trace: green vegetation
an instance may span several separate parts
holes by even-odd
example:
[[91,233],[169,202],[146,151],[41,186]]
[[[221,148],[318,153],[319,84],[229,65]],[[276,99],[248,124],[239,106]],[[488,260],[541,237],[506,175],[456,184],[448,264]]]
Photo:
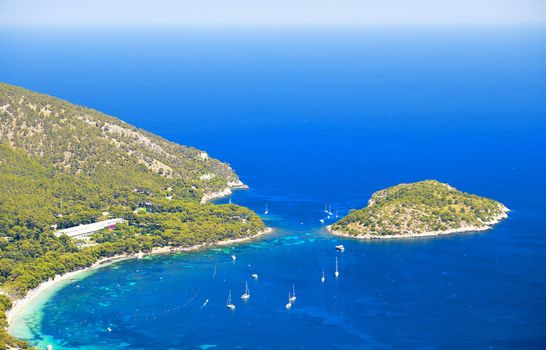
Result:
[[110,192],[118,197],[127,195],[135,189],[162,194],[169,190],[169,194],[177,198],[197,199],[208,193],[218,191],[238,182],[238,178],[229,165],[207,156],[203,151],[179,145],[91,109],[86,108],[46,95],[36,93],[0,82],[0,142],[25,151],[28,155],[36,157],[41,164],[63,173],[80,176],[86,176],[90,182],[110,187]]
[[458,231],[466,231],[486,228],[504,217],[507,210],[502,204],[494,200],[459,191],[448,185],[432,180],[407,184],[401,184],[374,193],[365,208],[354,211],[331,226],[332,231],[353,236],[375,237],[410,234],[423,234],[433,232],[453,230]]
[[[5,313],[11,306],[11,301],[24,296],[28,291],[56,275],[90,266],[100,258],[141,251],[147,252],[158,246],[187,247],[199,244],[210,244],[221,240],[253,236],[266,228],[255,212],[236,205],[200,204],[202,196],[241,184],[236,175],[228,165],[207,156],[204,152],[175,144],[100,113],[48,96],[0,83],[0,289],[0,348],[27,346],[7,334]],[[111,230],[106,229],[93,235],[86,244],[81,244],[65,236],[58,237],[53,233],[58,229],[110,218],[119,216],[127,221]]]

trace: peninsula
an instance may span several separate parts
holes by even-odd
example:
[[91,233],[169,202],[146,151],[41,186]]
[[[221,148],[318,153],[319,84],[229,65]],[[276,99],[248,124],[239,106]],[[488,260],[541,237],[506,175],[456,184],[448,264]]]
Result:
[[97,262],[117,257],[154,252],[177,251],[241,241],[269,232],[260,218],[249,209],[232,204],[216,205],[206,201],[231,193],[232,188],[246,188],[229,165],[211,157],[204,151],[174,143],[94,110],[8,84],[0,83],[0,348],[24,348],[26,344],[8,335],[6,312],[29,291],[56,277],[93,266]]
[[334,234],[365,239],[404,238],[440,235],[461,232],[486,230],[507,216],[508,209],[502,204],[494,200],[463,192],[443,183],[433,180],[428,180],[409,184],[401,184],[378,191],[373,194],[365,208],[358,210],[353,210],[345,217],[327,228]]

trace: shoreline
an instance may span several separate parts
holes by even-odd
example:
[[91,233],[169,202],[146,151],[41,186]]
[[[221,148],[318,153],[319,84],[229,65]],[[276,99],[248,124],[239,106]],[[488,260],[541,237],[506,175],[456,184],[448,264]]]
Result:
[[145,256],[183,252],[196,251],[217,246],[226,246],[253,240],[260,238],[274,231],[271,227],[267,227],[253,236],[231,239],[227,239],[212,243],[204,243],[188,247],[173,247],[169,246],[153,248],[151,252],[144,252],[125,254],[121,254],[109,257],[105,257],[98,260],[88,267],[58,275],[53,278],[43,282],[35,288],[28,291],[23,298],[12,301],[12,307],[6,311],[7,328],[9,334],[9,329],[12,325],[13,320],[27,305],[45,291],[53,288],[61,282],[74,279],[81,274],[95,270],[101,267],[107,266],[116,262],[132,259],[136,259]]
[[508,218],[507,214],[510,210],[507,207],[503,206],[502,213],[492,220],[488,222],[484,222],[484,226],[480,227],[476,226],[466,226],[452,229],[419,233],[412,232],[389,235],[375,235],[371,234],[353,235],[331,229],[332,225],[328,225],[325,229],[334,236],[357,239],[368,240],[378,240],[401,239],[405,239],[421,237],[431,237],[447,235],[456,233],[477,232],[485,231],[491,229],[493,225],[497,224],[504,219]]
[[235,182],[228,182],[227,187],[222,190],[214,192],[204,194],[200,201],[201,204],[204,204],[213,200],[222,198],[230,195],[233,194],[233,190],[236,189],[244,190],[249,188],[248,186],[239,180]]

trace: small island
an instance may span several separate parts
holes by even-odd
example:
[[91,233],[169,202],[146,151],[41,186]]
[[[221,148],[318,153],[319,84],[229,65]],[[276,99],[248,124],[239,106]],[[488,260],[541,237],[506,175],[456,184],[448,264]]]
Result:
[[375,192],[368,202],[368,206],[359,210],[353,210],[345,217],[328,227],[330,232],[337,235],[368,239],[403,238],[441,235],[459,232],[480,231],[488,229],[494,224],[507,217],[508,208],[501,203],[491,199],[459,191],[447,184],[432,180],[427,180],[419,182],[406,184],[401,184]]

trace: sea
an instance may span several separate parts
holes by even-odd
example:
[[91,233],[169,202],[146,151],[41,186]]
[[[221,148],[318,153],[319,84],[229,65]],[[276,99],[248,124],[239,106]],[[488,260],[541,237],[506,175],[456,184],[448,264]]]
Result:
[[[16,316],[9,332],[43,350],[50,343],[54,350],[159,349],[546,349],[546,28],[538,26],[491,26],[464,27],[260,28],[189,27],[177,28],[36,29],[6,28],[0,31],[0,80],[48,94],[104,112],[177,143],[197,147],[230,164],[250,188],[216,202],[241,204],[255,210],[275,232],[247,243],[192,252],[152,256],[120,262],[80,275],[42,294]],[[488,231],[414,239],[363,241],[330,236],[324,228],[353,209],[363,208],[373,192],[393,185],[434,178],[462,190],[502,201],[510,210],[509,217]],[[298,296],[290,310],[284,309],[290,291]],[[230,312],[225,306],[230,291],[236,310]],[[246,281],[250,290],[250,300],[242,301]],[[338,244],[345,245],[344,253],[335,251]],[[340,276],[334,277],[337,258]]]

